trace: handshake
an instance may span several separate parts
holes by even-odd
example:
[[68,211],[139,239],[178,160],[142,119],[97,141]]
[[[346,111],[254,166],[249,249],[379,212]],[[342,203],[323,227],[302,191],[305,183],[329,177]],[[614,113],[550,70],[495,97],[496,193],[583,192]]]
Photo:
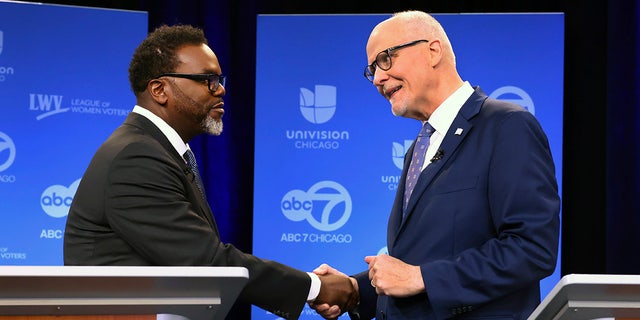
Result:
[[314,270],[314,273],[318,275],[321,281],[321,286],[319,294],[313,302],[309,302],[309,306],[326,319],[335,319],[343,313],[354,309],[359,302],[359,292],[357,283],[354,279],[324,264]]

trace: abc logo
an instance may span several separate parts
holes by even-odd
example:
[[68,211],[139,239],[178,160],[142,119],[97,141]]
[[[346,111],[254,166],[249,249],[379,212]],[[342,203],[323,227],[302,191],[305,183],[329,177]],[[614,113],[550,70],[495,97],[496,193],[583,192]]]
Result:
[[42,208],[45,212],[48,215],[55,218],[59,218],[67,216],[73,198],[80,182],[80,179],[75,181],[68,187],[60,185],[53,185],[49,187],[42,193],[40,202]]
[[282,201],[282,210],[285,215],[288,218],[293,221],[299,221],[304,220],[306,216],[310,215],[313,208],[313,202],[309,200],[307,195],[304,191],[300,190],[292,190],[286,194]]
[[[281,208],[282,212],[287,219],[297,222],[307,220],[311,226],[321,231],[333,231],[338,229],[344,225],[348,220],[351,214],[352,208],[352,202],[348,191],[341,185],[333,181],[322,181],[313,185],[307,192],[297,189],[287,192],[281,201]],[[315,218],[313,213],[319,216],[319,220]]]

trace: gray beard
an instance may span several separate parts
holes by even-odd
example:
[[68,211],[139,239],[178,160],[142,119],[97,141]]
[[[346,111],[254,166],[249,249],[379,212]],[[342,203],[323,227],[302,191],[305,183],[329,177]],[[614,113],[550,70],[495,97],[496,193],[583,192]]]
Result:
[[222,133],[223,129],[223,124],[222,120],[216,120],[210,117],[207,117],[204,121],[202,125],[205,132],[206,133],[210,135],[217,136],[218,136]]

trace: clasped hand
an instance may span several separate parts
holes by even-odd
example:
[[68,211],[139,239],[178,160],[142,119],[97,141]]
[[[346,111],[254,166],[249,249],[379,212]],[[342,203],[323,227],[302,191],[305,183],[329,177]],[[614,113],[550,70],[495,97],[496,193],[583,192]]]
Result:
[[[378,295],[386,295],[396,297],[408,297],[425,291],[425,289],[420,267],[416,266],[410,265],[398,259],[385,254],[381,254],[377,256],[369,256],[365,257],[365,261],[368,265],[369,273],[369,278],[373,287]],[[313,271],[320,276],[324,285],[324,276],[333,275],[349,279],[356,294],[349,297],[349,301],[346,305],[326,302],[329,300],[316,299],[313,303],[309,303],[310,307],[323,317],[327,319],[333,319],[348,311],[352,311],[359,302],[359,290],[357,282],[354,278],[348,277],[344,274],[326,264],[322,264]]]
[[317,298],[314,301],[309,303],[309,306],[315,310],[326,319],[335,319],[343,313],[347,311],[353,310],[359,301],[359,293],[355,279],[349,277],[325,264],[323,264],[314,270],[321,280],[321,288]]

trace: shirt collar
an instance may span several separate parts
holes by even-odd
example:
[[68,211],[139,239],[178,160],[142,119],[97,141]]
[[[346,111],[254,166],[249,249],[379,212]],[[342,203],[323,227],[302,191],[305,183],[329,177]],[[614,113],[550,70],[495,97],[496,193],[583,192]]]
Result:
[[182,156],[189,149],[189,145],[186,143],[184,143],[178,133],[168,124],[162,119],[150,111],[138,105],[135,105],[132,112],[139,114],[143,116],[149,120],[160,129],[160,130],[166,137],[177,152]]
[[474,91],[468,81],[465,81],[460,88],[459,88],[442,103],[431,115],[428,121],[434,128],[438,132],[445,135],[462,106],[468,99]]

